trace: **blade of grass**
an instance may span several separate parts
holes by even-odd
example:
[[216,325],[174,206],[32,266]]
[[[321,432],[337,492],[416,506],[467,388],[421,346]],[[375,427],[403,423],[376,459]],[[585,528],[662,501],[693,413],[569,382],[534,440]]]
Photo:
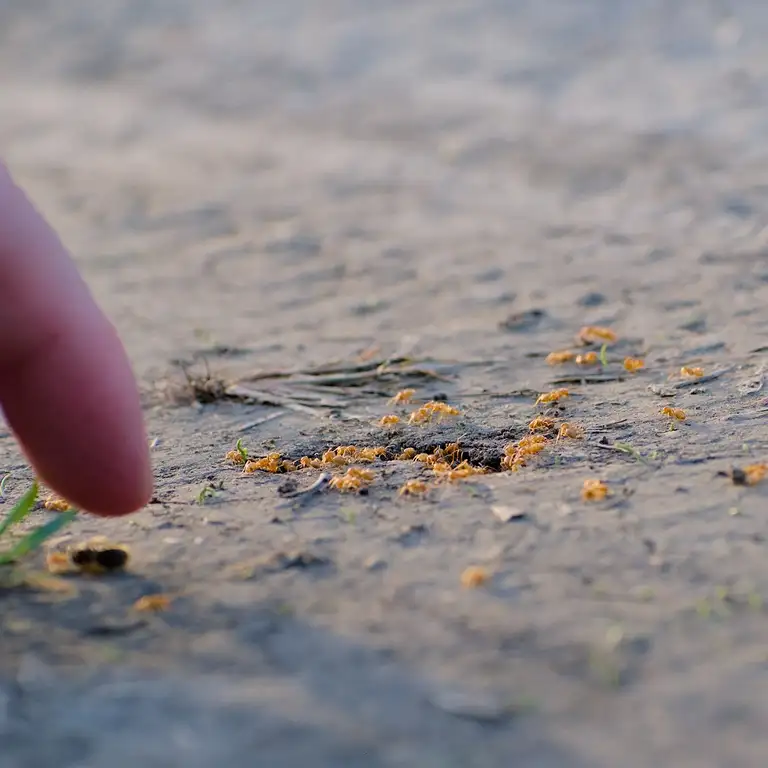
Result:
[[19,500],[4,520],[0,524],[0,537],[13,525],[18,523],[24,519],[30,512],[37,498],[39,486],[36,480],[30,488]]
[[603,367],[607,367],[608,365],[607,354],[607,350],[608,344],[603,344],[600,350],[599,354],[599,358],[600,362]]
[[5,565],[14,562],[38,548],[50,537],[70,523],[77,516],[77,510],[71,509],[65,512],[58,514],[56,518],[39,527],[24,537],[13,547],[7,552],[0,554],[0,565]]
[[3,476],[2,480],[0,480],[0,498],[5,498],[5,492],[7,483],[12,474],[8,473]]
[[645,457],[633,446],[627,443],[616,442],[613,443],[613,447],[620,452],[627,454],[644,464],[648,463]]

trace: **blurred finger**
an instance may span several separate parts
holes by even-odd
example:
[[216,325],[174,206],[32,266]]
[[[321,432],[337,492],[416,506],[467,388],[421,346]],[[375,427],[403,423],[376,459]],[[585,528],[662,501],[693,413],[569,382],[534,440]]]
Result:
[[0,405],[40,478],[78,507],[98,514],[117,515],[134,511],[147,503],[152,487],[151,470],[140,404],[134,378],[124,350],[111,324],[98,308],[58,238],[0,164]]

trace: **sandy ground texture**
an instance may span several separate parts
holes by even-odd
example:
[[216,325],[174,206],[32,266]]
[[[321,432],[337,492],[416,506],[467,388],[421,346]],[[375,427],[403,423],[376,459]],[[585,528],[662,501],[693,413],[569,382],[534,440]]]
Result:
[[[69,243],[94,291],[123,334],[144,389],[158,483],[155,503],[128,520],[76,522],[70,540],[102,533],[133,548],[130,572],[113,578],[72,578],[72,594],[28,588],[0,590],[0,767],[251,766],[611,768],[763,766],[768,753],[765,488],[737,486],[722,472],[768,458],[764,377],[768,355],[768,100],[768,12],[758,0],[517,0],[364,1],[31,0],[0,3],[0,147],[11,168]],[[437,484],[424,499],[397,495],[406,479],[433,479],[423,465],[393,458],[406,445],[429,449],[458,440],[472,460],[497,465],[504,445],[525,435],[537,394],[557,386],[571,390],[556,418],[585,427],[585,438],[553,442],[523,469]],[[389,446],[366,496],[327,490],[300,503],[280,495],[286,481],[308,487],[320,471],[246,474],[223,459],[239,437],[253,457],[276,452],[295,459],[338,445]],[[375,426],[396,390],[413,385],[418,403],[441,395],[462,413],[435,426]],[[587,324],[612,327],[620,336],[603,367],[547,366],[546,353],[573,345],[574,333]],[[254,402],[226,396],[220,383],[258,372],[346,367],[346,373],[250,380]],[[0,451],[12,499],[30,479],[11,437],[3,433]],[[132,611],[134,600],[157,591],[175,596],[168,610],[155,615]],[[201,405],[170,400],[168,391],[186,383],[179,361],[197,381]],[[348,366],[400,356],[424,361],[351,374]],[[582,483],[594,476],[608,484],[605,501],[581,501]],[[460,584],[465,567],[482,566],[491,578],[474,590]],[[626,354],[645,358],[646,368],[630,376],[620,365]],[[668,405],[688,414],[675,429],[659,411]],[[701,366],[704,379],[681,381],[682,365]],[[493,507],[513,507],[514,518],[503,523]]]

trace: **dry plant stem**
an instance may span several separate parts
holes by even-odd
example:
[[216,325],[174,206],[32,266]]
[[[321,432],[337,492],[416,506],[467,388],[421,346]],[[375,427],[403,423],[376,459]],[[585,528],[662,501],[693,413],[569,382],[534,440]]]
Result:
[[284,497],[290,499],[299,499],[307,497],[323,491],[328,487],[331,477],[332,477],[330,473],[322,472],[310,486],[304,489],[298,489],[292,492],[284,494]]
[[237,428],[239,432],[244,432],[268,422],[279,418],[285,415],[285,411],[279,411],[277,412],[241,425]]
[[254,381],[262,379],[281,378],[289,378],[297,375],[318,376],[330,374],[351,373],[377,370],[387,363],[392,366],[402,364],[411,364],[419,361],[403,358],[394,358],[389,360],[383,359],[368,361],[361,363],[352,363],[346,364],[342,363],[334,364],[333,363],[313,368],[304,368],[285,371],[285,370],[263,371],[250,374],[242,379]]
[[552,379],[550,383],[553,385],[566,384],[597,384],[615,382],[621,382],[625,381],[627,377],[626,372],[623,374],[619,373],[615,374],[599,374],[581,375],[579,374],[565,375]]
[[[238,384],[227,387],[226,392],[228,396],[244,398],[261,404],[268,405],[277,406],[316,416],[323,415],[318,411],[319,407],[311,407],[295,401],[293,398],[278,395],[266,391],[251,389]],[[339,407],[335,405],[327,407]]]
[[309,369],[302,369],[294,371],[279,371],[258,373],[244,377],[240,382],[274,379],[282,379],[296,385],[332,386],[358,384],[387,379],[410,376],[446,380],[450,380],[435,371],[415,366],[416,361],[405,358],[390,360],[382,360],[364,364],[354,364],[329,368]]
[[366,372],[307,377],[294,379],[290,382],[297,385],[332,386],[358,384],[410,376],[450,381],[450,378],[441,375],[431,370],[412,368],[408,369],[385,369]]
[[734,370],[735,366],[732,365],[690,380],[678,381],[668,385],[676,389],[692,388],[717,379],[726,374]]
[[628,457],[635,460],[648,467],[658,468],[660,465],[652,465],[647,458],[638,451],[625,444],[619,443],[615,443],[609,444],[591,441],[588,444],[592,446],[606,450],[611,450],[623,454]]

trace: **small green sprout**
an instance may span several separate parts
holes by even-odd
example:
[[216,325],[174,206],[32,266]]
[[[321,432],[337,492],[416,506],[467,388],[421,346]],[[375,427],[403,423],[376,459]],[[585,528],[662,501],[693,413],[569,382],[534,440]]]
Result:
[[224,485],[222,480],[217,483],[208,483],[202,487],[196,497],[197,504],[206,504],[206,501],[214,497],[218,491],[223,490]]
[[599,358],[600,362],[603,367],[607,367],[608,365],[607,352],[608,344],[604,343],[601,347],[599,354]]
[[236,465],[245,465],[248,459],[248,451],[242,444],[242,439],[239,438],[234,449],[227,452],[225,456],[226,460]]
[[[77,510],[70,509],[35,529],[19,540],[10,550],[0,553],[0,565],[6,565],[15,562],[24,556],[37,549],[50,537],[70,523],[77,516]],[[6,517],[0,524],[0,537],[7,533],[10,528],[22,522],[32,510],[37,499],[40,485],[35,481],[30,488],[18,501]]]
[[638,461],[644,464],[648,463],[647,459],[640,453],[640,451],[630,444],[621,442],[615,442],[613,445],[614,449],[631,456]]

